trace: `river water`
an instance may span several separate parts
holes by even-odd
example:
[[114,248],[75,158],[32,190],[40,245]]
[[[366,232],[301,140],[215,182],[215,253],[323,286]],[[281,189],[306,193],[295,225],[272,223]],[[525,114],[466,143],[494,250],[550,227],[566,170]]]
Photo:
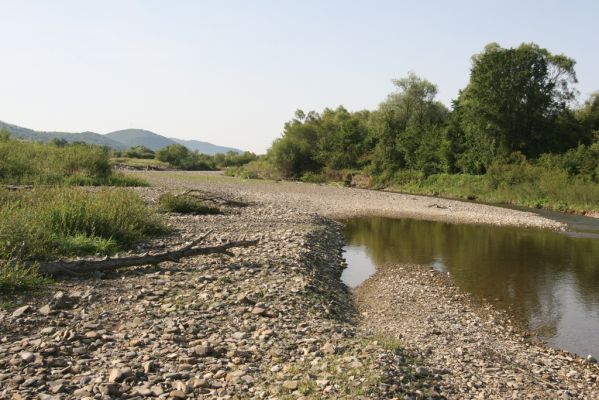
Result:
[[543,340],[551,345],[584,356],[588,354],[599,355],[599,220],[560,214],[546,216],[568,223],[571,229],[567,233],[535,229],[456,224],[416,220],[379,217],[356,218],[344,221],[347,245],[344,249],[348,267],[341,277],[349,287],[356,287],[376,271],[376,267],[389,263],[405,263],[429,265],[439,271],[448,272],[457,286],[479,298],[490,301],[499,307],[506,309],[516,318],[522,321]]

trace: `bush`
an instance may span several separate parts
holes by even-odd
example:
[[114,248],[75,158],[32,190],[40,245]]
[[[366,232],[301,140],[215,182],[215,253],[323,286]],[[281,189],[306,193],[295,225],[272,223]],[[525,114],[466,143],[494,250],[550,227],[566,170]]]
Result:
[[260,158],[259,160],[253,161],[241,167],[229,168],[225,171],[225,175],[239,177],[245,179],[257,179],[280,180],[283,178],[282,173],[272,164],[266,160]]
[[132,186],[141,184],[145,186],[147,184],[137,179],[131,179],[122,175],[114,174],[110,163],[109,152],[104,148],[97,146],[78,143],[58,146],[57,145],[11,140],[0,140],[0,183],[4,184],[25,185],[58,185],[67,184],[95,186],[104,185]]
[[124,157],[143,159],[153,159],[155,156],[155,152],[152,150],[146,147],[146,146],[141,145],[139,146],[132,147],[124,151]]
[[164,147],[156,152],[156,157],[159,161],[166,162],[175,167],[185,170],[215,170],[215,164],[214,159],[210,156],[191,151],[184,146],[179,144],[174,144]]
[[185,214],[194,214],[198,215],[215,214],[221,213],[220,212],[219,208],[208,206],[202,201],[192,196],[185,195],[181,196],[177,196],[170,193],[159,196],[159,207],[164,211]]
[[321,173],[305,172],[300,179],[300,181],[307,183],[326,183],[328,180],[326,176]]
[[10,259],[20,248],[25,259],[46,260],[64,256],[71,256],[97,253],[102,254],[111,254],[128,247],[138,240],[168,231],[161,218],[150,211],[140,198],[132,192],[124,189],[108,189],[93,191],[71,188],[36,188],[16,192],[0,191],[0,259]]

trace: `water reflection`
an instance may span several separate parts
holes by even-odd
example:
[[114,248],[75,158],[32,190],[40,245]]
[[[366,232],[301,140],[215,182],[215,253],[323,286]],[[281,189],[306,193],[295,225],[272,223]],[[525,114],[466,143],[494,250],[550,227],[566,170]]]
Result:
[[[437,269],[450,272],[457,285],[479,297],[497,301],[500,306],[509,308],[529,324],[530,328],[538,332],[550,343],[580,354],[599,354],[599,240],[592,237],[574,237],[550,231],[471,225],[460,225],[426,221],[393,219],[378,217],[368,217],[346,221],[346,237],[351,250],[346,256],[350,269],[368,268],[367,264],[382,265],[386,263],[411,263],[431,265]],[[357,285],[354,272],[354,281],[347,283],[351,286]]]

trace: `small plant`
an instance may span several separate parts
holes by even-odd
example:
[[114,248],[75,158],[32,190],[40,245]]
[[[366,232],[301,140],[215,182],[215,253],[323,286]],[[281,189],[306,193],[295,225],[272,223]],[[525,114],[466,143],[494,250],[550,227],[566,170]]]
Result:
[[39,289],[47,285],[51,280],[39,274],[34,267],[25,267],[19,264],[13,265],[5,265],[0,265],[0,297],[7,295],[11,295],[15,293]]
[[171,193],[160,195],[159,200],[159,206],[162,211],[186,214],[204,215],[213,214],[218,214],[221,212],[218,208],[207,205],[201,200],[189,195],[180,195],[178,196]]

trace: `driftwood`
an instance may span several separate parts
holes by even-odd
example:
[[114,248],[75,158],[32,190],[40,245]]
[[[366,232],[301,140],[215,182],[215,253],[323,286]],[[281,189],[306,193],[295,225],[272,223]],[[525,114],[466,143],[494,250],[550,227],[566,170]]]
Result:
[[145,265],[154,265],[166,261],[177,262],[182,258],[201,255],[218,254],[234,255],[228,250],[234,248],[254,246],[259,242],[259,239],[234,241],[207,247],[195,247],[208,236],[210,232],[176,250],[169,250],[164,252],[153,254],[146,254],[117,258],[106,258],[99,260],[86,260],[43,262],[21,262],[21,264],[28,266],[37,266],[39,272],[48,275],[77,275],[91,272],[102,271],[111,271],[123,268]]
[[211,202],[218,205],[222,205],[234,207],[245,207],[249,206],[249,203],[245,202],[228,199],[216,195],[208,194],[199,190],[191,189],[181,193],[174,196],[178,197],[182,197],[187,196],[197,198],[201,200]]

